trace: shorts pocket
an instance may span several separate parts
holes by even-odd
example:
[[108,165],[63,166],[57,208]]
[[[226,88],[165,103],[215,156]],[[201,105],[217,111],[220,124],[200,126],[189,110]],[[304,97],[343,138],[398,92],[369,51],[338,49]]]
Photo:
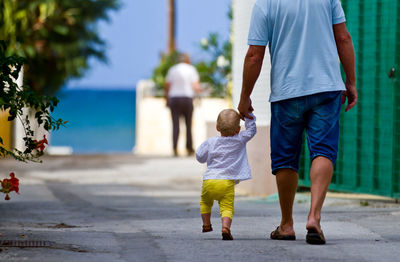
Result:
[[299,104],[298,101],[294,100],[287,100],[289,101],[276,102],[272,104],[272,110],[273,116],[281,126],[289,126],[293,124],[297,123],[301,120],[301,116],[299,108]]
[[340,113],[341,103],[341,97],[342,91],[337,91],[339,92],[330,92],[322,94],[318,97],[318,103],[316,107],[314,107],[313,112],[322,118],[332,118],[336,116],[336,115]]

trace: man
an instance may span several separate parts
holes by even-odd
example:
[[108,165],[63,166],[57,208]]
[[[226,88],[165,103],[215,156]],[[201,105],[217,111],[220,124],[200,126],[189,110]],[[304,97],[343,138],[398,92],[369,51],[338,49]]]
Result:
[[[298,182],[299,157],[301,152],[303,131],[306,130],[308,145],[312,162],[310,173],[311,189],[311,205],[306,226],[307,232],[306,241],[310,244],[325,244],[325,239],[320,223],[322,206],[330,183],[337,154],[339,131],[339,116],[341,104],[348,100],[346,111],[354,107],[357,101],[354,48],[345,24],[345,16],[339,0],[258,0],[253,9],[248,41],[249,47],[244,64],[242,91],[238,109],[242,117],[249,117],[248,113],[253,111],[250,96],[261,69],[266,45],[268,45],[271,57],[271,158],[272,172],[276,177],[282,218],[279,226],[270,235],[270,239],[287,240],[295,240],[292,212],[293,204]],[[338,55],[344,69],[346,78],[345,85],[341,79]]]
[[173,148],[174,156],[178,156],[177,145],[179,134],[179,119],[181,115],[185,118],[186,130],[186,147],[188,155],[193,155],[194,153],[191,128],[192,127],[193,99],[194,93],[200,92],[199,76],[195,67],[190,64],[190,57],[186,54],[180,54],[179,59],[180,63],[170,68],[166,77],[165,96],[167,99],[167,104],[171,110],[173,129]]

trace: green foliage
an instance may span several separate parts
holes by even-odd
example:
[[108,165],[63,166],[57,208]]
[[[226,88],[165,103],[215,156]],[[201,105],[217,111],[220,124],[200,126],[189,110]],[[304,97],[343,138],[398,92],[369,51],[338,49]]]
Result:
[[195,64],[200,76],[201,82],[206,84],[210,90],[210,95],[216,97],[226,97],[232,95],[227,85],[231,82],[232,49],[232,45],[230,41],[220,42],[219,35],[215,33],[211,33],[208,38],[201,40],[201,46],[202,50],[206,53],[206,56],[211,57],[211,59],[202,61]]
[[[231,97],[232,74],[232,43],[230,39],[222,41],[217,33],[210,33],[208,37],[201,40],[201,49],[205,52],[205,57],[209,57],[211,59],[205,59],[195,65],[200,75],[201,82],[206,84],[209,90],[211,90],[210,95],[216,97]],[[230,7],[227,14],[230,21],[232,21],[233,13],[231,6]]]
[[27,86],[18,87],[14,80],[17,79],[24,63],[25,59],[14,55],[8,56],[5,53],[7,46],[4,41],[0,41],[0,110],[8,110],[10,116],[7,120],[12,121],[18,119],[22,124],[26,133],[23,139],[25,142],[26,150],[23,152],[16,149],[8,150],[3,146],[3,141],[0,137],[0,157],[10,156],[21,161],[36,161],[43,154],[43,150],[38,150],[38,141],[34,140],[34,135],[28,115],[23,120],[23,108],[29,108],[35,112],[34,118],[38,125],[43,127],[46,131],[58,129],[66,123],[61,119],[55,120],[50,114],[57,105],[58,99],[54,97],[40,95],[35,91]]
[[[194,64],[200,75],[200,81],[203,87],[205,86],[207,92],[213,97],[230,97],[231,95],[230,85],[232,80],[231,71],[232,73],[232,44],[230,40],[222,41],[217,33],[210,33],[208,37],[201,40],[200,48],[204,51],[204,59]],[[164,55],[161,59],[159,65],[154,69],[152,78],[160,92],[165,86],[165,78],[169,68],[178,63],[178,59],[180,52],[176,51],[168,55]],[[228,18],[232,21],[232,10],[230,7],[228,14]]]
[[160,91],[163,90],[165,86],[166,82],[166,76],[168,72],[169,68],[178,63],[180,53],[176,51],[170,54],[164,55],[162,57],[158,66],[154,69],[152,79],[156,85],[157,88],[159,93],[163,93]]
[[100,20],[108,20],[109,10],[116,10],[119,6],[118,0],[92,0],[88,1],[76,0],[9,0],[0,2],[0,37],[10,42],[6,51],[8,55],[15,54],[27,58],[24,68],[24,78],[27,84],[39,93],[50,94],[55,92],[69,79],[75,77],[81,77],[88,68],[88,60],[92,57],[106,62],[104,41],[100,38],[96,29],[96,23]]

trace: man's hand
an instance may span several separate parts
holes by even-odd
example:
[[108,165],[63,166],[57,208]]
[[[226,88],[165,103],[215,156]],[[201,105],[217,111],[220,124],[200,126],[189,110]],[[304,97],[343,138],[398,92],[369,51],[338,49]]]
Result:
[[358,98],[357,93],[356,85],[347,81],[346,80],[345,86],[346,84],[346,92],[345,90],[342,94],[342,104],[345,104],[347,98],[348,103],[345,109],[345,113],[346,112],[355,106]]
[[251,97],[246,97],[248,98],[241,98],[238,106],[238,110],[241,116],[241,119],[244,120],[244,117],[251,119],[253,119],[253,117],[248,114],[254,111],[254,109],[252,106],[252,102],[250,98]]
[[251,119],[254,118],[248,114],[254,111],[250,97],[255,84],[257,80],[261,70],[265,52],[266,46],[258,46],[250,45],[245,58],[243,70],[243,79],[240,102],[239,101],[238,110],[242,118],[244,121],[244,117]]
[[195,82],[192,84],[193,88],[193,89],[196,94],[200,94],[202,90],[200,84],[200,82]]

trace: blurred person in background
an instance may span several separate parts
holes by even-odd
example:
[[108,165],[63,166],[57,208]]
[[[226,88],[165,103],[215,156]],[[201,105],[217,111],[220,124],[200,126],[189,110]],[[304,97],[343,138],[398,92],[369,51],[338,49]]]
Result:
[[185,119],[186,129],[186,147],[188,155],[193,155],[194,153],[192,137],[192,128],[193,100],[195,93],[200,93],[200,88],[199,75],[195,67],[191,64],[189,55],[185,54],[181,54],[179,58],[179,63],[170,68],[166,77],[165,96],[167,100],[167,105],[171,110],[173,129],[173,148],[174,156],[178,156],[177,146],[179,134],[179,119],[182,115]]

